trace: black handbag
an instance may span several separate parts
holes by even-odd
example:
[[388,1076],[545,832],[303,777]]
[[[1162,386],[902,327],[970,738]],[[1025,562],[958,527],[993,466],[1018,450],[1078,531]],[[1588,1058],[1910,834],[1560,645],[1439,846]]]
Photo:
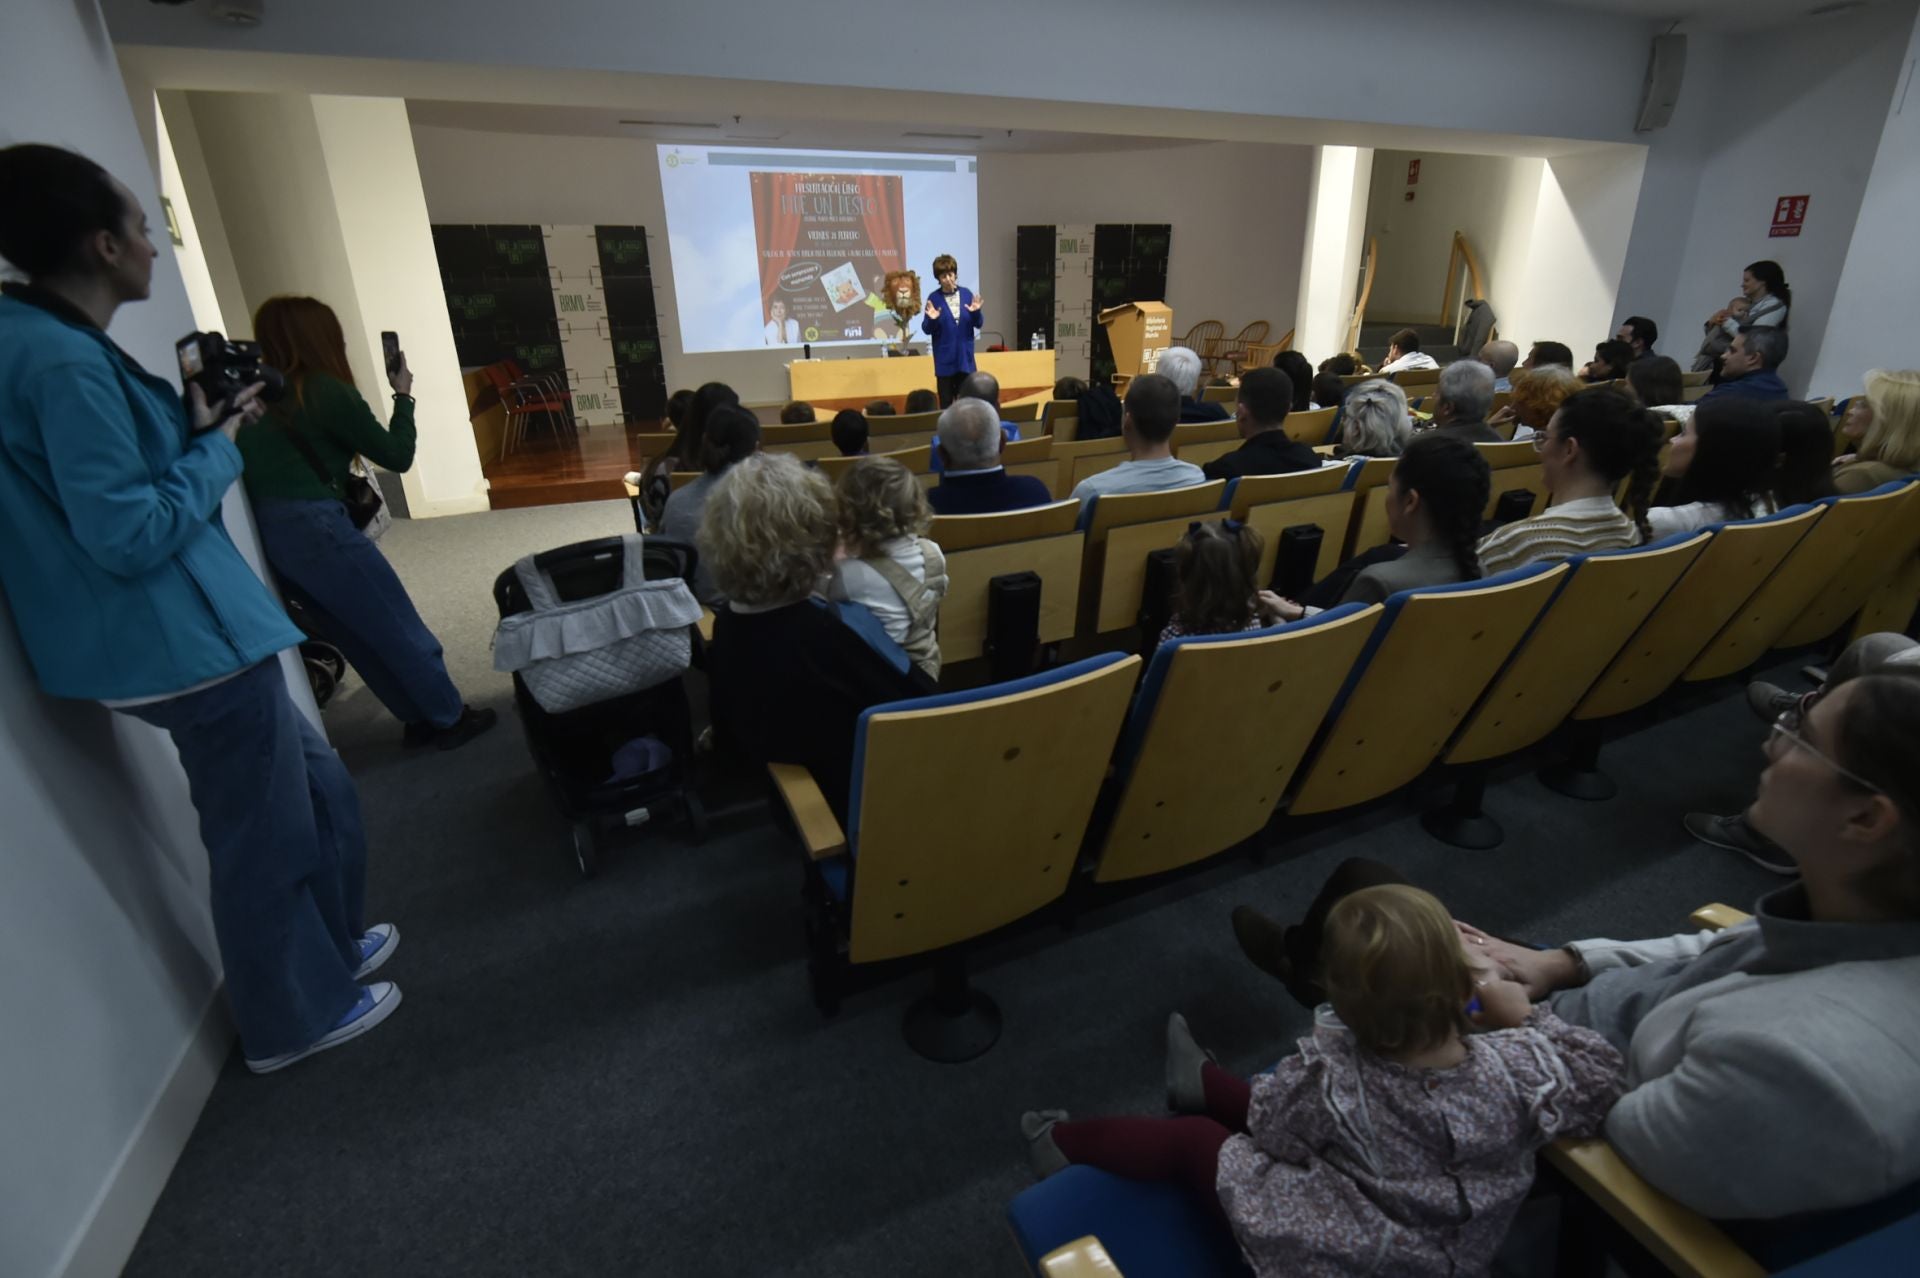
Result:
[[[356,530],[364,530],[373,520],[383,505],[383,500],[377,488],[370,479],[349,469],[337,493]],[[331,488],[335,485],[311,443],[297,430],[289,426],[285,430],[286,436],[302,455],[321,482]]]

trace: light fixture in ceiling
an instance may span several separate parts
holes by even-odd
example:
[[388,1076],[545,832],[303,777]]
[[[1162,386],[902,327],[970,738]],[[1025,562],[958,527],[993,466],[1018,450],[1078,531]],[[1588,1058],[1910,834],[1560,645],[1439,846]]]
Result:
[[617,123],[623,126],[687,130],[718,130],[722,127],[716,123],[668,121],[636,119],[620,119]]
[[1809,10],[1807,17],[1829,17],[1858,10],[1866,7],[1866,0],[1834,0],[1834,2],[1821,5]]
[[932,131],[904,131],[902,137],[941,140],[965,140],[976,141],[982,139],[982,135],[973,133],[942,132]]

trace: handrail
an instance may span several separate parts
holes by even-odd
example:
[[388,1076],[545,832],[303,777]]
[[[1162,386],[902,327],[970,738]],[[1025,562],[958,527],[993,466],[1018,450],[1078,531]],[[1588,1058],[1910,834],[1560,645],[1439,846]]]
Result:
[[[1476,253],[1463,233],[1456,231],[1452,237],[1441,308],[1437,323],[1443,326],[1452,323],[1456,343],[1462,326],[1461,308],[1466,300],[1484,300],[1486,296],[1484,278]],[[1464,298],[1455,302],[1456,286],[1465,284],[1472,291]],[[1463,280],[1460,267],[1464,262],[1466,275]]]
[[1357,351],[1360,333],[1363,326],[1364,316],[1377,271],[1378,257],[1377,236],[1369,235],[1367,240],[1364,273],[1343,350],[1349,352]]

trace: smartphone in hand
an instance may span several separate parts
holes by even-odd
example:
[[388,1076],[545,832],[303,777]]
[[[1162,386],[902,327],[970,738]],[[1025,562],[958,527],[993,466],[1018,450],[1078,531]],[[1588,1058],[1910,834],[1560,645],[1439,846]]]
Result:
[[384,361],[389,378],[398,372],[400,355],[400,346],[397,333],[393,331],[382,331],[381,338]]

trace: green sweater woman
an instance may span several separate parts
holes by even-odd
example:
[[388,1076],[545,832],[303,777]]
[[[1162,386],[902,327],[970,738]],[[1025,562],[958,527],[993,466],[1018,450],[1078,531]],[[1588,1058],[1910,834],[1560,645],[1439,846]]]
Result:
[[237,440],[263,547],[283,590],[302,605],[315,635],[336,645],[382,703],[404,724],[403,743],[453,749],[494,725],[497,711],[467,707],[448,674],[439,642],[423,622],[397,576],[374,543],[352,524],[343,501],[350,466],[357,455],[399,473],[412,466],[416,442],[411,372],[400,354],[388,372],[395,399],[391,421],[383,426],[353,385],[342,329],[332,308],[313,298],[284,296],[265,301],[254,318],[254,330],[266,362],[282,371],[289,391],[261,420],[242,429]]

